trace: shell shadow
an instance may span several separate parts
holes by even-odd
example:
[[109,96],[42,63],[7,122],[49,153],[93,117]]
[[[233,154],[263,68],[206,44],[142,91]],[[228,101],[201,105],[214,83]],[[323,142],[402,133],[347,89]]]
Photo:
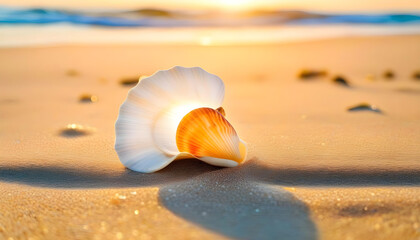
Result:
[[79,167],[40,166],[36,165],[22,166],[2,166],[0,162],[0,181],[21,183],[33,186],[59,188],[97,188],[120,187],[130,187],[157,186],[171,183],[188,179],[206,172],[209,172],[220,169],[197,160],[189,159],[180,161],[176,161],[172,163],[164,169],[158,172],[151,174],[145,174],[136,172],[126,169],[121,171],[97,168],[79,166]]
[[416,168],[410,169],[387,168],[366,170],[350,168],[338,169],[322,167],[316,168],[311,167],[301,168],[286,166],[280,168],[265,166],[258,159],[254,158],[247,161],[244,165],[230,169],[215,167],[194,159],[187,159],[173,162],[165,168],[153,174],[144,174],[125,169],[111,169],[95,167],[81,166],[70,167],[58,166],[24,165],[25,166],[15,165],[9,166],[0,164],[0,181],[21,183],[33,186],[60,188],[92,188],[125,187],[157,186],[171,184],[175,182],[188,181],[192,178],[215,171],[223,173],[228,172],[233,175],[244,174],[248,176],[247,180],[270,185],[291,186],[405,186],[420,185],[420,169]]
[[175,214],[195,224],[233,239],[317,239],[317,229],[310,217],[309,211],[306,205],[280,186],[270,185],[255,181],[255,176],[253,170],[253,163],[230,169],[222,169],[203,174],[182,182],[164,186],[159,191],[159,199],[164,206]]
[[287,167],[276,168],[264,165],[254,157],[243,165],[235,168],[219,168],[191,159],[174,162],[164,169],[153,174],[147,174],[137,173],[129,170],[115,171],[107,169],[91,168],[81,166],[73,167],[43,166],[30,165],[24,166],[5,166],[0,164],[0,181],[21,183],[34,186],[61,188],[92,188],[125,187],[160,186],[159,199],[164,206],[175,214],[187,220],[231,238],[240,239],[316,239],[318,235],[315,225],[311,220],[309,211],[306,205],[280,186],[385,186],[394,185],[403,186],[420,184],[420,169],[373,169],[367,170],[344,168],[346,169]]
[[420,169],[413,166],[411,169],[385,166],[381,166],[377,168],[368,168],[370,169],[354,167],[333,168],[323,167],[295,167],[287,166],[280,168],[273,168],[254,163],[252,168],[253,174],[258,181],[269,184],[285,186],[321,186],[325,187],[332,186],[338,186],[342,187],[346,186],[350,187],[389,186],[420,186]]

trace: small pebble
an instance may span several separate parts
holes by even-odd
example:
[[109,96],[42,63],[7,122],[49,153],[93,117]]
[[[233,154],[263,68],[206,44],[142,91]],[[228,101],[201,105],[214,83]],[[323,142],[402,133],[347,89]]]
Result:
[[139,77],[129,77],[123,78],[120,80],[120,84],[124,86],[134,86],[141,80],[146,77],[148,76],[141,76]]
[[124,86],[131,86],[136,85],[139,81],[139,79],[135,77],[131,78],[125,78],[120,80],[120,84]]
[[320,77],[324,77],[328,75],[327,71],[321,70],[314,70],[302,69],[298,74],[298,78],[302,79],[303,80],[307,80],[314,79]]
[[89,129],[81,125],[72,123],[74,124],[68,124],[64,129],[60,130],[60,135],[64,137],[77,137],[84,136],[89,134]]
[[347,80],[342,76],[336,76],[332,79],[333,83],[334,83],[344,86],[349,87],[350,85],[348,81],[349,80]]
[[373,105],[366,103],[361,103],[354,106],[349,107],[347,110],[350,111],[370,111],[378,113],[382,113],[382,111],[374,105]]
[[82,94],[79,98],[79,102],[84,103],[93,103],[98,101],[98,97],[94,95],[88,94]]
[[384,72],[383,75],[384,78],[390,80],[394,78],[395,76],[394,72],[390,70],[388,70]]
[[414,72],[412,76],[414,80],[420,81],[420,71],[415,71],[417,72]]

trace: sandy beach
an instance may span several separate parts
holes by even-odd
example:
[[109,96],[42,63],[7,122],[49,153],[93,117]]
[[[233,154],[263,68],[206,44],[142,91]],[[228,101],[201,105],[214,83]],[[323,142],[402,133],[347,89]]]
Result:
[[[420,71],[420,35],[405,36],[380,36],[344,38],[280,44],[229,46],[116,45],[80,45],[10,48],[0,49],[0,196],[0,239],[347,239],[420,239],[420,81],[412,78],[413,72]],[[249,146],[248,161],[237,168],[219,168],[194,160],[177,161],[157,173],[143,174],[124,169],[114,149],[114,126],[119,108],[131,86],[120,85],[120,79],[152,75],[156,70],[167,69],[176,65],[188,67],[198,66],[222,78],[226,87],[224,106],[228,119]],[[298,73],[303,69],[327,70],[327,76],[306,80],[298,79]],[[378,107],[382,113],[367,111],[348,112],[348,107],[367,102]],[[84,127],[84,135],[70,136],[62,132],[68,124],[79,124]],[[97,95],[97,102],[81,103],[78,98],[83,94]],[[330,80],[337,75],[343,76],[351,86],[345,87]],[[395,76],[386,80],[383,75],[385,71],[392,71]]]

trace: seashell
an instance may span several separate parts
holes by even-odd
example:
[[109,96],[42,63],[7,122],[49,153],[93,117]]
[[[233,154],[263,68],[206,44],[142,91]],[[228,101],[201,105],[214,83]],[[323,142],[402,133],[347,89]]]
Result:
[[[242,144],[236,132],[230,123],[216,110],[209,108],[198,108],[187,114],[181,121],[178,126],[176,136],[176,143],[180,152],[187,152],[192,154],[197,157],[208,157],[233,160],[238,163],[230,162],[226,163],[226,165],[223,163],[224,166],[235,166],[243,161],[244,152],[241,153],[243,142]],[[212,163],[213,159],[207,159],[207,162]]]
[[177,66],[168,70],[159,71],[150,77],[144,78],[133,88],[129,91],[126,101],[121,105],[118,118],[116,122],[116,137],[115,148],[121,162],[128,168],[135,171],[146,173],[158,171],[177,159],[194,158],[216,166],[233,167],[245,161],[247,151],[245,142],[241,140],[233,127],[224,117],[225,111],[221,106],[224,96],[224,85],[222,80],[215,75],[209,73],[199,67],[187,68]]

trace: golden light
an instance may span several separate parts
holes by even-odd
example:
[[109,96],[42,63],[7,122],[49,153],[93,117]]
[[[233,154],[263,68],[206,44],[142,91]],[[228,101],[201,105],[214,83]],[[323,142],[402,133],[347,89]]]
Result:
[[169,112],[168,115],[170,115],[172,120],[173,120],[172,123],[173,124],[177,127],[181,121],[183,117],[193,110],[199,108],[200,106],[200,104],[192,103],[188,103],[190,104],[184,104],[173,107]]
[[248,8],[250,7],[251,0],[219,0],[218,2],[220,6],[222,6],[228,8],[233,8],[232,10]]
[[[154,132],[154,136],[156,140],[157,146],[163,151],[167,153],[176,154],[178,153],[178,149],[175,141],[167,143],[161,144],[160,138],[165,135],[167,136],[171,136],[174,141],[175,139],[178,126],[183,118],[190,112],[195,109],[199,108],[204,105],[197,103],[182,103],[171,107],[168,111],[161,115],[158,119],[155,124]],[[162,134],[163,131],[166,134]]]
[[204,36],[200,38],[199,41],[200,45],[204,46],[208,46],[212,44],[212,38],[208,36]]

